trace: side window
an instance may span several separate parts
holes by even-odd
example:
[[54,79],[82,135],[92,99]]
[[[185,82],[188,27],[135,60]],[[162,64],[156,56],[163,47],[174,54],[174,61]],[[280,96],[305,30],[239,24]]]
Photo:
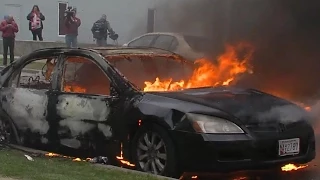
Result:
[[169,50],[171,44],[174,38],[173,36],[166,35],[162,35],[158,37],[153,45],[153,47],[160,48],[160,49]]
[[102,95],[110,95],[111,84],[109,79],[102,69],[96,64],[89,59],[83,57],[74,56],[70,57],[67,57],[64,67],[62,79],[62,91],[64,92],[81,93],[85,94]]
[[145,82],[154,82],[157,77],[163,80],[167,80],[172,78],[175,81],[179,81],[186,78],[186,73],[185,73],[183,64],[173,59],[165,57],[149,56],[142,56],[136,57],[130,57],[130,60],[123,58],[119,58],[116,60],[114,60],[114,66],[131,82],[143,90],[146,85]]
[[22,69],[17,71],[13,76],[13,78],[11,82],[11,87],[26,88],[31,89],[44,90],[48,90],[52,88],[52,74],[57,62],[57,57],[49,57],[51,58],[41,59],[36,59],[25,65]]
[[169,49],[169,51],[175,51],[177,48],[179,44],[177,39],[174,37],[171,45]]
[[[156,76],[153,76],[153,74],[151,74],[156,72],[156,70],[152,69],[146,69],[143,63],[142,62],[141,58],[131,57],[130,56],[130,61],[124,58],[122,59],[118,59],[114,62],[114,66],[131,82],[140,88],[143,88],[145,84],[144,85],[144,81],[149,81],[154,80]],[[151,71],[153,72],[151,73],[148,72]]]
[[149,47],[151,43],[156,36],[152,35],[147,35],[145,36],[144,36],[128,44],[128,46],[133,47]]

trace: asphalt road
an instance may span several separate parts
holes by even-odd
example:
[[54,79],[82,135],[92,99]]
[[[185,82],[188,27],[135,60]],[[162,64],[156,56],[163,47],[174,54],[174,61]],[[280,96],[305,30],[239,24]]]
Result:
[[215,173],[205,174],[185,174],[183,178],[179,178],[182,179],[207,180],[320,180],[320,134],[316,137],[317,141],[317,154],[315,159],[309,163],[308,163],[306,168],[297,170],[298,171],[284,172],[280,171],[282,170],[276,171],[265,170],[259,171],[249,171],[235,172],[227,174],[219,174]]

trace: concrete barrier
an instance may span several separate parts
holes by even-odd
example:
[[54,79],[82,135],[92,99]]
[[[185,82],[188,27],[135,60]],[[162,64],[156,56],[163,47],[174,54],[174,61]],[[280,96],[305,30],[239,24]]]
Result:
[[[35,50],[44,48],[59,47],[64,47],[66,46],[64,42],[59,42],[41,41],[43,42],[37,41],[16,41],[15,44],[15,56],[22,56],[27,54]],[[90,47],[95,47],[96,45],[92,43],[93,44],[87,44],[79,43],[79,45],[78,46],[83,48]],[[3,43],[1,38],[0,43],[0,54],[3,54]],[[112,46],[114,45],[109,45]]]

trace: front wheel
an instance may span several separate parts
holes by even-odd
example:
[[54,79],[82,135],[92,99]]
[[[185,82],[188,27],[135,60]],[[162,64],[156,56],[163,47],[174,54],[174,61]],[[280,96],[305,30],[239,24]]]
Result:
[[173,177],[177,177],[180,175],[177,171],[177,164],[175,156],[175,152],[174,145],[167,131],[161,127],[157,125],[153,124],[149,124],[140,128],[137,133],[133,140],[132,147],[133,158],[137,168],[137,170],[158,175]]

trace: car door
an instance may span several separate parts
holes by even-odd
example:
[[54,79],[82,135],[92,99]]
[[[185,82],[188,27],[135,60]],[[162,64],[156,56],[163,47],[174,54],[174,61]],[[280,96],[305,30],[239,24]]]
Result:
[[159,35],[145,35],[143,36],[142,36],[134,40],[127,45],[130,47],[150,47],[154,41],[157,37]]
[[46,55],[43,54],[38,56],[36,55],[27,59],[23,59],[22,62],[13,67],[13,72],[9,78],[8,84],[1,88],[1,108],[14,123],[20,133],[22,143],[27,144],[47,144],[50,133],[50,122],[47,120],[55,113],[48,108],[52,98],[51,94],[54,84],[56,84],[53,77],[57,74],[57,69],[55,65],[58,59],[58,55],[52,55],[49,51]]
[[108,141],[112,138],[112,130],[108,120],[112,118],[113,114],[112,107],[116,106],[118,99],[113,90],[113,85],[105,72],[95,60],[84,56],[66,55],[61,66],[62,70],[58,80],[60,85],[55,92],[56,98],[56,110],[57,116],[55,120],[57,129],[57,135],[60,145],[75,149],[83,149],[94,148]]

